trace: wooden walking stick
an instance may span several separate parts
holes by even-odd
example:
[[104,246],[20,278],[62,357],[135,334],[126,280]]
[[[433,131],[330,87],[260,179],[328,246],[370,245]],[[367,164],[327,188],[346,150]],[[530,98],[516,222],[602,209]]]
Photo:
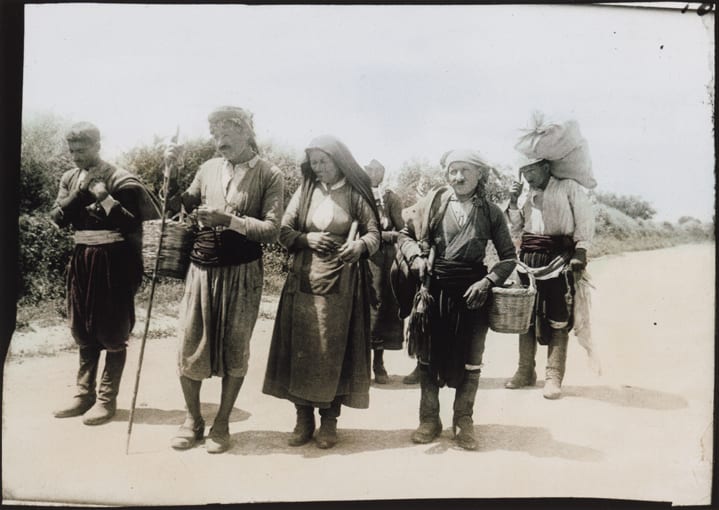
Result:
[[[166,214],[167,196],[171,174],[171,168],[169,164],[165,164],[162,188],[160,235],[158,242],[157,250],[151,282],[149,299],[144,330],[141,343],[133,393],[128,422],[128,426],[126,440],[126,456],[129,452],[129,448],[135,409],[144,354],[145,346],[148,334],[155,288],[159,266],[166,222]],[[179,125],[172,139],[172,143],[177,143],[179,135]]]

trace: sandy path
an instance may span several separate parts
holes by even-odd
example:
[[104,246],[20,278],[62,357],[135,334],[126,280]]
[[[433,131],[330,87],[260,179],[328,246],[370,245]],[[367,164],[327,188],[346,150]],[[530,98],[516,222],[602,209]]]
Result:
[[[132,341],[116,419],[105,426],[89,428],[78,419],[56,420],[50,415],[53,408],[71,393],[77,354],[64,351],[52,357],[10,357],[6,364],[3,401],[3,499],[125,504],[194,504],[260,501],[302,501],[306,500],[485,497],[596,497],[669,501],[679,504],[708,504],[711,489],[714,326],[714,244],[702,244],[609,257],[594,261],[590,267],[596,287],[593,298],[594,333],[601,346],[605,371],[601,379],[588,372],[583,351],[572,336],[563,399],[552,402],[542,399],[540,387],[518,391],[503,390],[504,379],[513,373],[516,360],[516,337],[489,333],[484,368],[475,408],[475,424],[481,447],[476,453],[456,449],[450,435],[452,391],[441,390],[442,418],[446,428],[438,441],[426,446],[413,445],[408,438],[416,426],[419,388],[401,385],[399,374],[385,387],[372,385],[370,410],[343,409],[339,424],[340,443],[333,450],[321,451],[312,443],[296,449],[284,446],[294,420],[291,404],[260,393],[272,322],[260,319],[253,338],[250,371],[230,423],[235,446],[225,455],[209,456],[201,446],[185,453],[172,451],[167,443],[183,417],[183,402],[175,374],[175,342],[171,338],[148,341],[130,455],[124,453],[128,413],[140,342]],[[219,379],[212,379],[203,386],[205,414],[211,420],[219,399]],[[414,363],[401,351],[385,355],[390,373],[406,374]],[[16,336],[11,347],[26,343],[35,332]],[[543,365],[547,349],[540,348],[538,363]],[[171,317],[163,327],[174,328]]]

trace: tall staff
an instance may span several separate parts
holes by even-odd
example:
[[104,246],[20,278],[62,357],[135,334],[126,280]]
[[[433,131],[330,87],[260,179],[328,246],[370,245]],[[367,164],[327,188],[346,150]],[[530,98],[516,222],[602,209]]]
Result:
[[[162,187],[161,206],[160,232],[151,283],[149,301],[144,330],[141,342],[140,351],[128,423],[126,442],[126,454],[128,454],[138,391],[145,347],[150,323],[154,294],[160,262],[160,258],[164,237],[166,222],[166,213],[167,197],[172,168],[169,164],[165,164]],[[179,135],[179,125],[171,142],[177,143]]]

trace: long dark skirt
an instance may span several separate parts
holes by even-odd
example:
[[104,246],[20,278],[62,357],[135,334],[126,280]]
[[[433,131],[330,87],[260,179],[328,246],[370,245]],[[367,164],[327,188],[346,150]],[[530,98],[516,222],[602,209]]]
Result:
[[115,351],[124,349],[135,322],[134,297],[140,285],[142,276],[142,259],[127,241],[93,246],[83,245],[76,245],[67,270],[67,308],[71,332],[77,344],[83,347],[93,347]]
[[296,404],[327,408],[336,397],[346,406],[366,409],[369,405],[370,368],[368,281],[365,270],[354,264],[341,266],[335,290],[327,293],[314,293],[309,285],[303,285],[303,281],[313,278],[315,267],[304,263],[313,258],[308,249],[297,255],[282,292],[274,327],[262,393],[289,400]]

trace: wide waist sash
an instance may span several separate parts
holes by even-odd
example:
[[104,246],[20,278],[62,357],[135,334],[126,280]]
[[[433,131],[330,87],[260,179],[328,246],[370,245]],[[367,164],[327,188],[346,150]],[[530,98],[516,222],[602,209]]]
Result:
[[79,230],[74,232],[74,241],[76,245],[101,245],[114,243],[124,241],[125,237],[118,231],[112,230]]
[[448,260],[441,258],[436,258],[432,270],[433,280],[439,288],[451,291],[459,292],[463,292],[472,284],[487,275],[487,267],[482,264],[473,264],[460,261]]
[[201,266],[225,266],[249,263],[262,257],[262,248],[260,243],[250,240],[245,236],[229,229],[202,229],[196,235],[190,255],[191,262]]
[[522,233],[520,251],[523,253],[531,253],[536,252],[550,254],[557,254],[568,251],[573,250],[574,246],[574,241],[571,236],[563,235],[558,235],[552,236],[527,233]]

